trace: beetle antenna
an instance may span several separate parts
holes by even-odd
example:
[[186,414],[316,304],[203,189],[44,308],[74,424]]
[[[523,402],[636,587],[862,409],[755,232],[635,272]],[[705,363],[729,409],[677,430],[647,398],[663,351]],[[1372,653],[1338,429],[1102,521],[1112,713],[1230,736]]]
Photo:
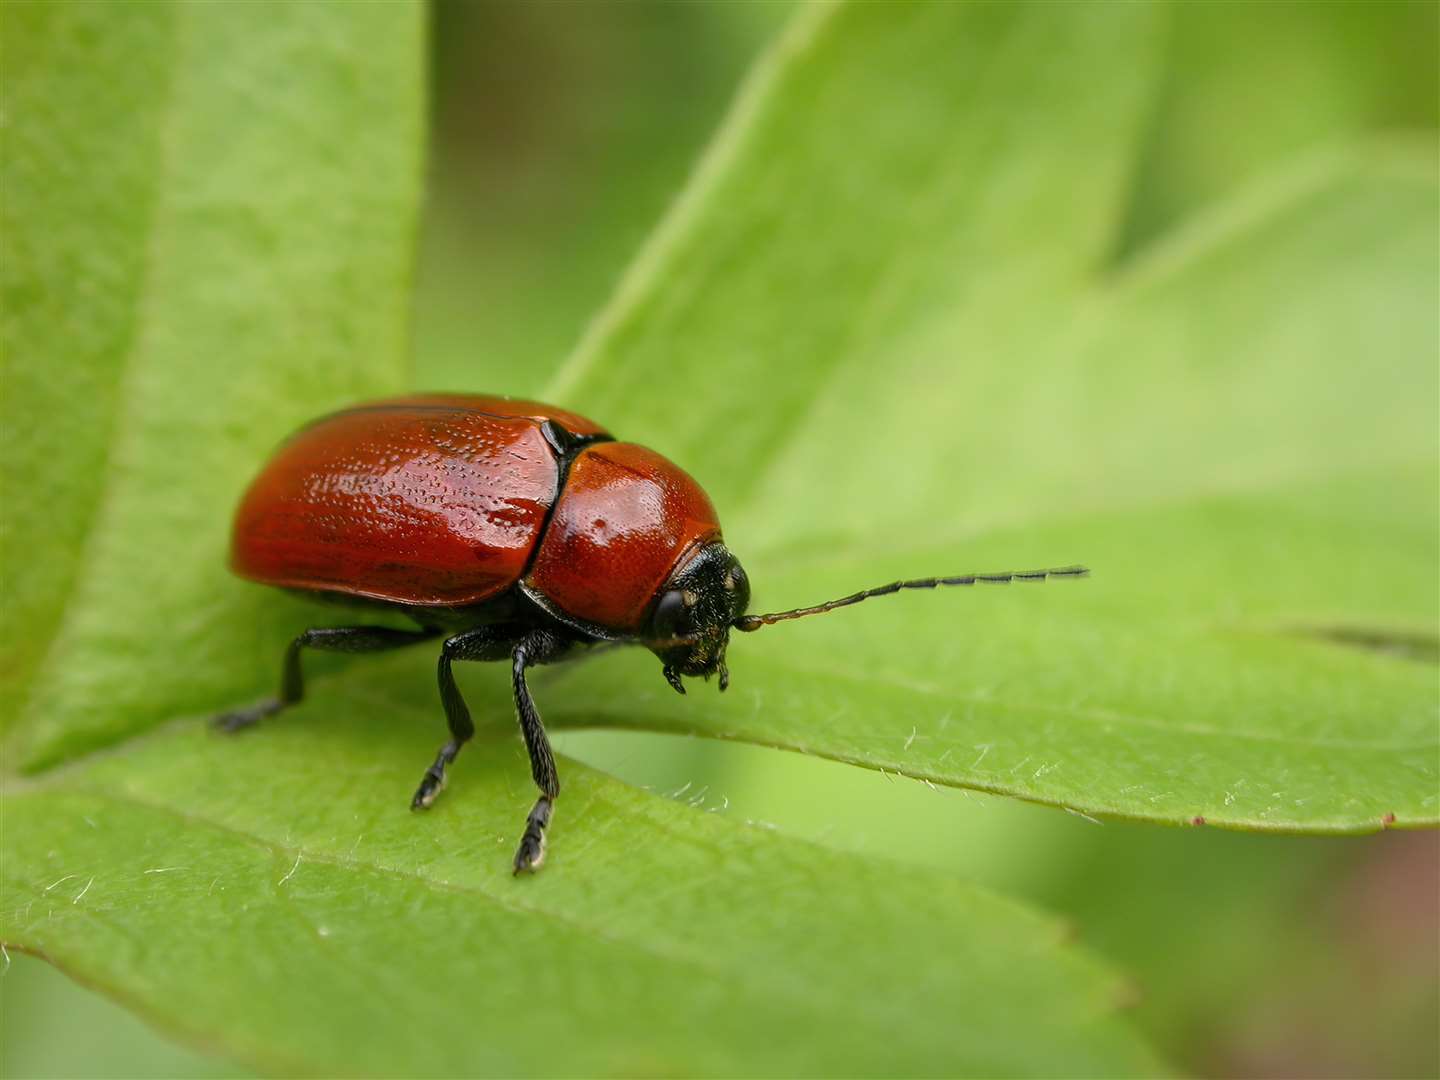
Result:
[[814,606],[767,614],[739,616],[731,624],[738,630],[752,632],[766,625],[826,612],[861,602],[869,598],[891,594],[907,589],[928,589],[944,586],[969,586],[977,584],[1006,584],[1013,581],[1038,582],[1053,578],[1081,578],[1089,575],[1088,567],[1076,566],[1013,572],[976,574],[947,577],[935,577],[897,581]]

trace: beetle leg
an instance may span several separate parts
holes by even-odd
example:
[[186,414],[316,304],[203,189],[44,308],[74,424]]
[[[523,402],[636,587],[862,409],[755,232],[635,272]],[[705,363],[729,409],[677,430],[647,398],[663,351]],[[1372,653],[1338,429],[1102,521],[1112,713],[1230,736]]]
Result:
[[545,831],[549,824],[554,802],[559,793],[558,774],[549,741],[526,681],[526,667],[556,659],[571,644],[558,635],[545,631],[535,631],[515,646],[512,656],[512,681],[517,713],[531,763],[532,776],[541,794],[529,815],[513,864],[514,873],[533,871],[543,863],[545,849]]
[[438,632],[431,630],[405,630],[382,627],[309,628],[290,642],[284,656],[280,689],[278,695],[249,708],[228,712],[214,717],[211,722],[217,729],[228,732],[238,731],[303,700],[304,684],[301,666],[301,649],[308,648],[323,651],[353,653],[386,651],[432,639]]
[[474,726],[467,706],[455,682],[452,670],[452,660],[488,661],[506,659],[515,647],[521,632],[512,626],[485,625],[450,637],[443,644],[437,666],[437,682],[451,737],[440,749],[433,764],[427,769],[411,801],[411,809],[427,809],[445,787],[447,768],[474,733]]
[[512,684],[518,718],[530,760],[533,778],[542,793],[528,817],[526,827],[514,861],[515,872],[537,869],[543,859],[545,832],[559,788],[558,774],[549,741],[526,683],[526,668],[559,658],[574,642],[550,631],[536,630],[522,635],[512,626],[483,626],[445,640],[437,666],[438,683],[452,738],[441,748],[412,799],[412,809],[428,808],[444,787],[447,768],[474,733],[473,721],[453,677],[452,662],[456,660],[494,661],[509,656],[512,661]]

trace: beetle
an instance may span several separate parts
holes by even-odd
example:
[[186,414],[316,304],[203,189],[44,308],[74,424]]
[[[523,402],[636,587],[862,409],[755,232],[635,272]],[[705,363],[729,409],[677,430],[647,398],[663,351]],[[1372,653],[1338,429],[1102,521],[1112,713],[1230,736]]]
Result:
[[751,585],[737,558],[725,546],[715,508],[695,479],[645,446],[615,440],[604,428],[581,415],[537,402],[498,396],[429,394],[363,403],[311,422],[281,445],[242,497],[232,526],[231,569],[243,578],[318,598],[408,616],[415,629],[360,625],[306,629],[285,650],[277,696],[213,719],[221,730],[238,731],[303,700],[302,651],[378,652],[441,638],[436,680],[450,733],[410,800],[412,809],[428,809],[446,784],[447,770],[475,729],[451,669],[455,661],[510,661],[515,707],[539,797],[529,812],[513,862],[514,873],[537,869],[560,786],[553,753],[526,681],[527,671],[605,642],[642,644],[657,655],[669,686],[684,694],[683,677],[717,677],[720,691],[728,686],[726,654],[730,630],[750,631],[906,589],[1085,575],[1082,567],[898,581],[810,607],[761,615],[747,614]]

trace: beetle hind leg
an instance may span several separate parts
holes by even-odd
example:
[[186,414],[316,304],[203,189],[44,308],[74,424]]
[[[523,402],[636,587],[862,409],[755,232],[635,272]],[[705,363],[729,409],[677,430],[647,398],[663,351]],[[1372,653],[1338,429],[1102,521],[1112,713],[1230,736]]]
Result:
[[284,655],[280,689],[277,695],[248,708],[230,711],[213,717],[210,724],[216,729],[228,733],[238,732],[304,699],[304,681],[301,666],[301,651],[306,648],[322,651],[356,653],[387,651],[418,643],[433,638],[437,632],[432,630],[408,630],[363,626],[359,627],[333,627],[308,629],[290,642]]

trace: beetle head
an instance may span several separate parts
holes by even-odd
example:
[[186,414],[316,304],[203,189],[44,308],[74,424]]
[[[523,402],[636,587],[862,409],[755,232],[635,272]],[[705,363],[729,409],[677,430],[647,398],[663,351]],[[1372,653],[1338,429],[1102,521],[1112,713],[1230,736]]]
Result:
[[717,673],[722,692],[729,683],[724,660],[730,630],[735,620],[745,613],[750,597],[749,581],[735,556],[719,540],[706,545],[678,567],[659,594],[644,634],[645,643],[663,661],[666,680],[679,692],[684,693],[681,675],[708,677]]

